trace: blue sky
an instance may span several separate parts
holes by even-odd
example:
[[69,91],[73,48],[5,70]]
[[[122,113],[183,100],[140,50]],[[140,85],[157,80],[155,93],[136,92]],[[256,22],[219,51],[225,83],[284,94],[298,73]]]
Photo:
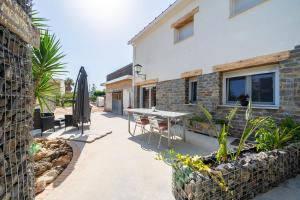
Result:
[[88,74],[89,84],[96,84],[97,88],[100,88],[100,83],[105,82],[106,75],[115,70],[132,62],[132,47],[126,44],[132,37],[151,21],[170,5],[175,0],[35,0],[34,9],[38,11],[41,17],[48,18],[51,31],[54,32],[61,41],[62,49],[67,56],[64,61],[67,62],[67,69],[69,72],[66,77],[76,78],[80,66],[85,66]]

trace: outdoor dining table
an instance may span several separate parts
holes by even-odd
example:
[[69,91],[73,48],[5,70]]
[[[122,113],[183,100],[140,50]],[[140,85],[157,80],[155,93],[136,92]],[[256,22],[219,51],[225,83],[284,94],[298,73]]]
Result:
[[130,122],[130,115],[133,114],[139,114],[145,116],[154,116],[167,119],[168,125],[168,147],[172,146],[171,145],[171,120],[174,119],[183,118],[183,141],[185,141],[186,124],[186,120],[185,118],[190,115],[190,113],[176,112],[167,111],[157,110],[142,108],[137,108],[135,109],[126,109],[126,110],[128,113],[128,131],[131,135]]

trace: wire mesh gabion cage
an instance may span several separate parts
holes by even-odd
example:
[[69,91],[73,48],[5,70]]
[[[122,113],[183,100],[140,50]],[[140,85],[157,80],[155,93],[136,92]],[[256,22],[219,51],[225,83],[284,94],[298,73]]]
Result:
[[[251,153],[245,154],[245,156],[236,161],[220,164],[216,168],[222,172],[222,176],[227,187],[226,191],[220,186],[219,182],[207,175],[207,174],[195,171],[191,172],[182,168],[173,169],[172,184],[173,194],[176,200],[247,200],[252,199],[260,193],[264,193],[277,186],[290,178],[297,176],[300,172],[300,142],[294,142],[282,148],[258,153]],[[205,159],[211,160],[214,156],[208,155]]]
[[29,15],[31,13],[32,7],[32,0],[13,0],[18,4],[19,4],[20,7],[24,10],[27,15]]
[[33,98],[33,90],[31,64],[31,49],[27,43],[26,43],[16,35],[3,26],[0,26],[0,113],[0,158],[0,199],[34,199],[34,192],[33,188],[34,182],[34,177],[29,148],[32,138],[30,134],[32,123],[31,117]]

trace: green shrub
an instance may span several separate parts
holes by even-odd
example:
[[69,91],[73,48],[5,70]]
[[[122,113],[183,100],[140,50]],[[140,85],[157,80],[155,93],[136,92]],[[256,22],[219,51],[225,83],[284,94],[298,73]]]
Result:
[[295,130],[293,131],[294,137],[295,140],[300,140],[300,123],[296,123],[294,119],[292,117],[288,117],[284,119],[280,122],[280,127],[283,131],[285,128],[287,132],[288,131]]
[[38,153],[41,149],[42,148],[40,144],[36,143],[32,143],[30,146],[29,150],[29,154],[32,156],[33,156]]
[[219,163],[224,162],[226,162],[228,159],[228,150],[227,146],[228,141],[229,129],[231,126],[231,122],[232,120],[235,116],[238,109],[237,107],[233,108],[227,116],[226,115],[227,124],[223,124],[223,126],[220,132],[219,133],[216,125],[213,119],[212,114],[210,114],[208,110],[201,105],[199,105],[201,110],[205,116],[207,120],[210,124],[216,136],[217,136],[219,147],[216,158]]
[[225,180],[222,174],[222,172],[211,169],[209,165],[205,164],[199,156],[195,156],[185,155],[177,153],[172,149],[172,150],[158,154],[157,160],[163,160],[169,163],[171,163],[172,166],[175,170],[175,183],[180,187],[181,187],[190,180],[190,174],[194,172],[195,171],[199,172],[204,175],[211,177],[215,183],[217,183],[223,191],[228,191],[228,187],[225,182]]
[[287,118],[281,122],[279,126],[276,123],[274,119],[270,119],[266,120],[262,126],[257,130],[256,135],[257,149],[261,151],[266,151],[281,148],[287,144],[287,143],[292,141],[296,136],[295,134],[300,127],[298,126],[290,126],[292,120]]

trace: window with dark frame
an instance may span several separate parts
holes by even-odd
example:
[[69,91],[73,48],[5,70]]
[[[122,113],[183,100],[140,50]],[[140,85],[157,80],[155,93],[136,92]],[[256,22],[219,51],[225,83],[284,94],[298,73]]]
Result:
[[231,103],[236,103],[241,95],[248,95],[254,104],[263,105],[275,105],[275,72],[270,73],[256,74],[252,75],[226,78],[226,102],[230,104]]
[[190,84],[190,103],[196,103],[197,99],[197,81],[191,81]]

